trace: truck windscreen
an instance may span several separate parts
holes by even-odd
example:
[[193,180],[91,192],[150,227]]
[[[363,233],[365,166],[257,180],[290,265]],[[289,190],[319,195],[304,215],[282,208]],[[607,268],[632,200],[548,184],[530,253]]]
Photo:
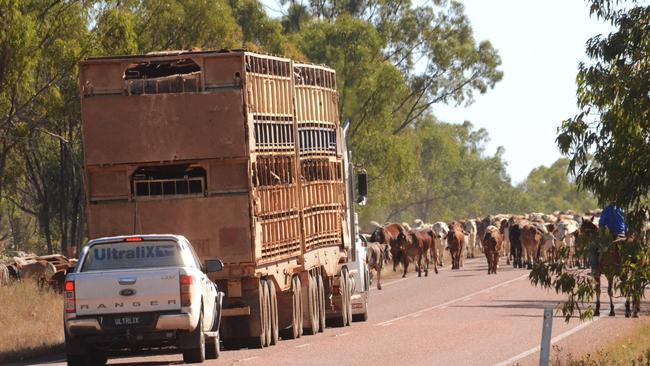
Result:
[[183,262],[178,243],[174,241],[169,240],[166,241],[115,242],[117,243],[96,244],[91,247],[83,263],[82,272],[91,271],[161,267],[182,266]]

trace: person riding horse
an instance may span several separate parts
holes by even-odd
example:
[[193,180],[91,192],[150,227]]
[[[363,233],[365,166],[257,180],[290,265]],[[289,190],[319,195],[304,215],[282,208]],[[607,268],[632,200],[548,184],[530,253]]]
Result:
[[[625,223],[624,210],[615,204],[611,203],[603,209],[599,221],[599,226],[600,230],[608,229],[609,231],[616,239],[615,241],[624,240],[627,232],[627,227]],[[589,256],[589,261],[592,272],[597,270],[599,262],[598,246],[592,246]]]

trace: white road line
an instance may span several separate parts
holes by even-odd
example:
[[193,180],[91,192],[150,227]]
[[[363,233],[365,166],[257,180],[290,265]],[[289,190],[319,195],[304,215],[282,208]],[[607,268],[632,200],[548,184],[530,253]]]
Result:
[[347,336],[352,334],[354,332],[345,332],[347,333],[337,334],[336,333],[335,337],[342,337]]
[[[382,322],[375,324],[376,326],[380,326],[410,317],[414,315],[437,309],[444,308],[451,304],[461,301],[464,301],[464,299],[472,297],[485,292],[502,286],[502,283],[501,283],[485,289],[451,300],[444,303],[440,304],[430,307],[398,317]],[[503,283],[511,283],[527,277],[528,277],[528,273],[505,282]]]
[[[392,281],[388,283],[382,284],[382,288],[385,287],[390,286],[397,283],[402,282],[402,281],[414,278],[415,277],[405,277],[407,278],[403,278],[393,281]],[[374,289],[376,289],[375,287]]]
[[[591,320],[586,321],[579,325],[562,333],[551,339],[551,345],[552,345],[570,336],[591,325],[601,319],[601,317],[598,317]],[[536,353],[540,351],[540,346],[536,346],[513,357],[497,364],[494,366],[505,366],[510,365],[517,361]],[[625,303],[619,303],[615,305],[615,309],[621,308]]]
[[250,357],[242,359],[236,361],[237,363],[242,362],[252,361],[253,360],[258,358],[258,356],[252,356],[254,357]]
[[307,343],[303,344],[296,346],[296,348],[302,348],[306,347],[310,345],[310,343]]

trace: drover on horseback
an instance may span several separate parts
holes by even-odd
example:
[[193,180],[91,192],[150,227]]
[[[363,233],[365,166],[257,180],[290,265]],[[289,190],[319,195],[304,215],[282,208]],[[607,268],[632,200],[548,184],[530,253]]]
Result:
[[[624,213],[623,209],[619,207],[615,204],[611,203],[603,209],[599,221],[599,227],[601,231],[607,228],[612,235],[616,238],[616,241],[625,240],[627,229],[625,222]],[[599,262],[598,246],[592,246],[589,255],[589,262],[591,269],[594,273],[598,270]]]

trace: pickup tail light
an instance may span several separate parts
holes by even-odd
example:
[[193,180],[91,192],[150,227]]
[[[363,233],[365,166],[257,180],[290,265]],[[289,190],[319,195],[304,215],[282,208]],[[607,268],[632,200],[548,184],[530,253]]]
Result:
[[64,285],[64,304],[66,313],[76,313],[76,306],[75,287],[75,283],[71,280],[67,280]]
[[181,306],[186,307],[191,306],[192,302],[192,291],[193,277],[189,275],[180,275],[179,279],[180,285],[180,290]]

